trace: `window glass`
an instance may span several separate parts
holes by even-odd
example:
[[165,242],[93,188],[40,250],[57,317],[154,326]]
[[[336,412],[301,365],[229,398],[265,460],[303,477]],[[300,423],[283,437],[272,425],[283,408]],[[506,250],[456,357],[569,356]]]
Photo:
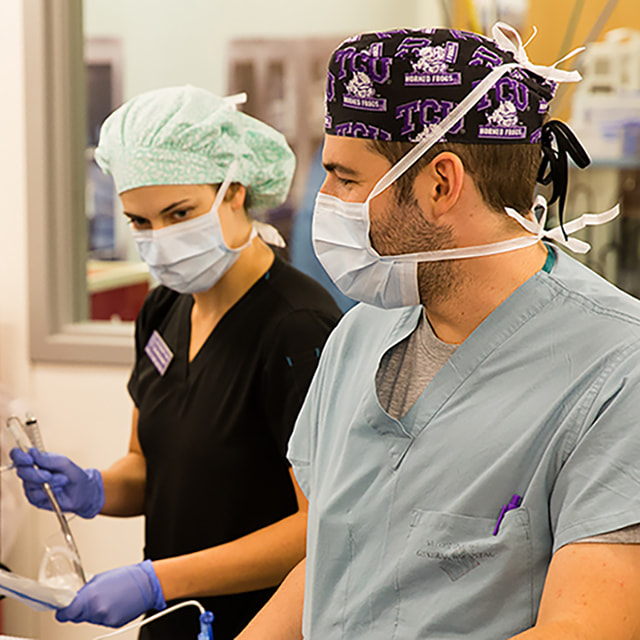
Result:
[[245,91],[249,99],[241,109],[267,122],[285,134],[297,157],[297,171],[289,201],[277,209],[264,214],[288,241],[291,234],[291,222],[301,198],[313,154],[319,148],[322,136],[323,92],[326,62],[332,49],[352,32],[394,26],[418,26],[427,12],[435,23],[441,18],[435,2],[408,2],[391,9],[388,3],[359,0],[350,3],[328,2],[323,6],[299,0],[278,0],[266,4],[257,0],[241,0],[227,4],[198,0],[135,0],[83,0],[87,110],[87,129],[85,206],[87,221],[87,308],[90,320],[133,320],[149,288],[155,284],[140,263],[110,177],[101,173],[93,158],[102,120],[118,105],[140,92],[165,86],[192,84],[222,95]]

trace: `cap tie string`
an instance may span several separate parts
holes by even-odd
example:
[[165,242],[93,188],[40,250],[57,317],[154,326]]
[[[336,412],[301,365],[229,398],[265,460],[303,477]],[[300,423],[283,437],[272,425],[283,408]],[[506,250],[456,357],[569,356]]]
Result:
[[[511,26],[503,22],[497,22],[492,28],[492,36],[496,43],[503,49],[512,53],[519,64],[524,68],[540,76],[556,82],[578,82],[583,78],[577,70],[569,71],[557,69],[557,65],[585,50],[585,47],[578,47],[550,66],[538,65],[532,63],[527,56],[522,40],[518,31]],[[537,32],[534,26],[534,32],[531,38],[527,41],[527,45],[535,36]]]
[[541,132],[541,145],[543,157],[536,181],[544,185],[553,184],[552,196],[547,204],[551,205],[558,200],[558,215],[560,226],[566,241],[567,237],[563,224],[563,220],[568,182],[568,158],[569,156],[580,169],[584,168],[590,164],[590,159],[588,154],[569,126],[559,120],[551,120],[543,125]]

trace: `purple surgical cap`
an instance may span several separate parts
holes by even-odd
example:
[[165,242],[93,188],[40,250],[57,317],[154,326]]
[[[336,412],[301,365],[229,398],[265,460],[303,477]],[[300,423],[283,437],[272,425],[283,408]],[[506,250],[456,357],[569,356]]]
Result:
[[[348,39],[333,52],[329,65],[326,92],[325,132],[332,135],[393,141],[418,142],[454,108],[493,69],[503,64],[517,62],[513,53],[501,47],[493,40],[475,33],[439,28],[420,30],[405,29],[364,34]],[[557,84],[526,68],[518,67],[506,72],[468,113],[443,135],[441,141],[467,143],[534,143],[540,140],[542,123]]]

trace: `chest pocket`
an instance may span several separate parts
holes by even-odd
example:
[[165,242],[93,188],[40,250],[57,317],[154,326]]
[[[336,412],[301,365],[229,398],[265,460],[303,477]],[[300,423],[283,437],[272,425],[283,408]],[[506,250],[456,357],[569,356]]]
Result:
[[397,638],[450,638],[457,637],[505,639],[533,625],[534,620],[532,552],[528,511],[524,507],[506,513],[497,536],[492,536],[495,520],[414,509],[402,560],[398,569],[399,615]]

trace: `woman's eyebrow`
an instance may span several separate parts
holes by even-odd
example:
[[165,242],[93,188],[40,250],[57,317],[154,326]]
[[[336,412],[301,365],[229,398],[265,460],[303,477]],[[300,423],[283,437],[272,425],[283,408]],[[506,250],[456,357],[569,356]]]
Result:
[[131,219],[138,219],[142,218],[147,219],[137,214],[130,213],[126,211],[121,212],[127,217]]
[[160,211],[160,214],[164,214],[185,203],[186,202],[188,202],[189,198],[184,199],[176,202],[166,207]]
[[[170,205],[164,208],[160,211],[160,215],[166,214],[174,209],[179,206],[189,201],[189,198],[185,198]],[[123,214],[131,218],[145,218],[145,216],[128,212],[123,210]]]

